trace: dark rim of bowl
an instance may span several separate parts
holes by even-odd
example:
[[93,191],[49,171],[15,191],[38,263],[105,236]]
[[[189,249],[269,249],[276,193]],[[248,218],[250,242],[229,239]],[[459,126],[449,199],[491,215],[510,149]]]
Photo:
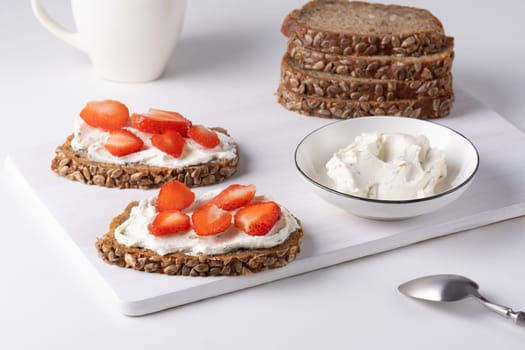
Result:
[[[294,154],[294,160],[296,168],[304,177],[315,185],[325,190],[342,196],[373,203],[390,204],[402,204],[422,202],[445,196],[456,191],[469,183],[477,172],[480,164],[480,160],[479,153],[475,145],[465,136],[459,132],[449,127],[433,121],[419,119],[415,119],[407,117],[377,116],[369,116],[356,119],[339,120],[316,129],[307,134],[299,143],[296,148]],[[414,199],[404,200],[386,200],[374,199],[356,196],[338,191],[322,184],[313,179],[302,170],[297,161],[297,154],[298,150],[305,140],[315,133],[325,128],[336,124],[353,120],[379,118],[377,117],[392,118],[402,118],[409,120],[433,124],[447,129],[455,133],[467,141],[473,148],[476,154],[476,166],[470,175],[460,184],[450,189],[431,196]]]

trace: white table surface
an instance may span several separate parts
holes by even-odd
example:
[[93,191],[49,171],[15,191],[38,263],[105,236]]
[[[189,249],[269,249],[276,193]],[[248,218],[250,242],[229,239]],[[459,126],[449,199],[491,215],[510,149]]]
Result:
[[[399,283],[417,276],[436,273],[461,273],[478,280],[485,295],[520,310],[525,309],[525,280],[523,276],[525,236],[523,230],[525,219],[520,218],[389,252],[139,318],[122,316],[90,286],[59,242],[51,240],[44,222],[9,185],[9,178],[0,170],[0,208],[3,266],[0,287],[0,335],[3,347],[11,349],[45,348],[64,349],[118,348],[141,349],[159,346],[205,348],[311,348],[326,347],[347,349],[422,348],[428,349],[457,348],[461,345],[483,349],[520,348],[525,344],[525,330],[484,310],[473,301],[442,306],[412,301],[402,296],[395,290]],[[0,12],[0,98],[2,109],[0,133],[0,160],[11,150],[61,139],[71,131],[72,117],[87,100],[111,97],[125,101],[132,110],[176,106],[195,115],[209,116],[220,106],[221,110],[270,95],[277,85],[279,60],[285,48],[285,41],[278,31],[282,17],[302,1],[190,1],[183,38],[163,79],[149,84],[127,85],[105,82],[99,79],[90,67],[86,56],[51,36],[32,17],[28,1],[3,0]],[[525,131],[525,68],[525,48],[523,44],[525,2],[517,1],[488,2],[448,1],[407,1],[403,3],[427,7],[441,19],[448,33],[456,37],[455,81],[521,129]],[[48,0],[50,12],[69,26],[72,22],[66,1]],[[254,81],[249,77],[255,71],[266,79]]]

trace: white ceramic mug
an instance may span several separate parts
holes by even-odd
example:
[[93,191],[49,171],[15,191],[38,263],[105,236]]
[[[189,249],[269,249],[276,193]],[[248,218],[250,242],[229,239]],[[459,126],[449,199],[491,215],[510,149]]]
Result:
[[73,15],[78,32],[70,32],[52,20],[42,5],[41,0],[31,0],[32,9],[35,15],[45,28],[61,39],[88,54],[92,63],[103,78],[114,81],[125,82],[143,82],[157,79],[163,72],[179,38],[182,29],[187,2],[186,0],[71,0]]

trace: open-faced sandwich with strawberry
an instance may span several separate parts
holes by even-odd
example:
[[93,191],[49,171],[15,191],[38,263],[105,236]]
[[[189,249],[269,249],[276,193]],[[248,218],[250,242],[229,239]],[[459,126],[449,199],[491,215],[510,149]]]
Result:
[[300,250],[300,244],[303,233],[299,222],[288,210],[265,195],[257,194],[255,185],[231,185],[222,190],[214,190],[197,197],[188,187],[178,181],[171,181],[162,186],[157,196],[129,204],[122,213],[113,219],[108,232],[96,241],[96,246],[99,256],[108,263],[136,270],[174,275],[197,276],[220,276],[243,275],[285,266],[295,259]]
[[51,165],[53,171],[72,180],[108,187],[149,189],[156,188],[169,181],[177,180],[191,187],[214,184],[220,182],[234,174],[237,170],[239,155],[236,143],[223,128],[212,128],[194,124],[177,112],[152,109],[143,114],[134,113],[130,115],[128,108],[122,103],[114,100],[90,101],[82,110],[76,119],[74,133],[68,137],[64,144],[58,147]]

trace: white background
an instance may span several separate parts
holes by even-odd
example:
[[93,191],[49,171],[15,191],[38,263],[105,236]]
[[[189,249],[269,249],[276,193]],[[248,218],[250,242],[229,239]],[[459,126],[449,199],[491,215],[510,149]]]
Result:
[[[417,302],[402,297],[395,289],[400,282],[420,275],[436,273],[461,273],[476,279],[487,296],[521,310],[525,309],[525,282],[523,275],[525,238],[523,231],[525,220],[521,218],[390,252],[139,318],[122,316],[97,293],[58,243],[53,240],[39,216],[11,186],[9,177],[1,170],[0,207],[3,270],[0,279],[0,337],[5,348],[117,348],[140,349],[157,347],[232,348],[358,348],[377,349],[406,347],[431,349],[456,348],[461,345],[484,349],[522,347],[525,342],[525,330],[484,310],[473,301],[443,306]],[[101,81],[92,69],[86,56],[56,39],[39,25],[30,12],[29,1],[3,0],[0,15],[0,99],[1,103],[0,158],[4,158],[11,150],[61,140],[71,132],[73,117],[88,99],[119,98],[135,111],[151,107],[174,108],[210,118],[217,110],[224,112],[256,99],[268,99],[278,84],[279,62],[286,43],[279,31],[281,20],[302,1],[216,1],[190,0],[182,40],[163,79],[149,84],[125,85]],[[524,2],[516,1],[483,2],[477,1],[407,1],[402,3],[428,8],[441,19],[448,33],[456,38],[455,81],[524,131],[525,89]],[[68,1],[48,0],[49,10],[59,21],[73,27]],[[248,115],[238,123],[250,122]]]

